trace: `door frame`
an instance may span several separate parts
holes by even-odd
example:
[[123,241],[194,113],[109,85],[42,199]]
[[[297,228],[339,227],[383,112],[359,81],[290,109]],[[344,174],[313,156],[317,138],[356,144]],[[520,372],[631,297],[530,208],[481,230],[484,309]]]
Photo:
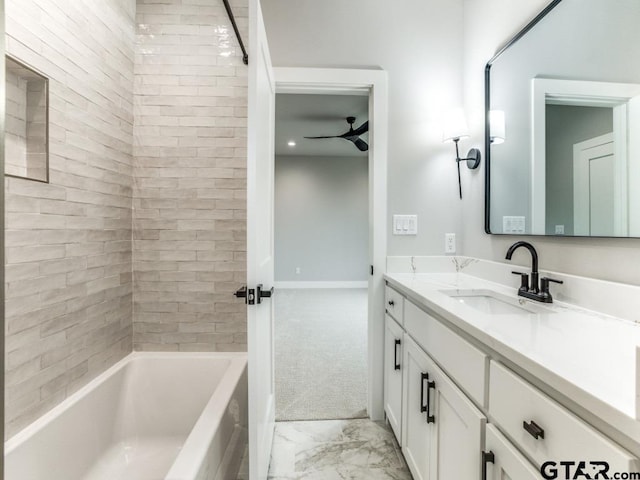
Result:
[[[608,107],[613,109],[613,117],[616,157],[622,159],[632,158],[633,152],[638,148],[635,141],[628,143],[627,132],[638,120],[628,119],[627,104],[640,96],[640,84],[602,82],[540,78],[532,78],[531,83],[531,187],[531,234],[545,234],[546,228],[546,104],[600,107]],[[619,212],[619,216],[626,216],[626,212]]]
[[383,275],[386,271],[387,237],[387,166],[388,144],[388,87],[387,74],[384,70],[352,69],[274,67],[276,87],[276,93],[313,94],[369,94],[369,119],[371,123],[369,134],[369,258],[374,270],[368,281],[368,393],[367,409],[371,420],[382,420],[384,415],[383,396],[384,310],[384,282]]

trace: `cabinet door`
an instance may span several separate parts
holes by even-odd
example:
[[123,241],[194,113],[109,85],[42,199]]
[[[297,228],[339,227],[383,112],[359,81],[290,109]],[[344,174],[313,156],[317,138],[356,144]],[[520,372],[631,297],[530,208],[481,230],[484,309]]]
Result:
[[432,425],[433,437],[430,467],[432,480],[449,480],[454,479],[481,480],[481,450],[486,418],[469,399],[452,381],[448,376],[434,364],[427,368],[435,383],[435,387],[432,391],[430,410],[434,418]]
[[486,439],[485,452],[490,454],[487,461],[485,462],[486,474],[487,480],[539,480],[542,476],[528,461],[493,425],[489,424],[486,428]]
[[425,376],[428,372],[428,367],[433,364],[419,346],[405,334],[404,339],[403,376],[402,450],[414,480],[429,480],[429,455],[432,449],[431,444],[433,438],[431,424],[427,422],[428,418],[425,409],[427,404],[428,386],[429,381]]
[[402,353],[403,349],[403,330],[389,315],[385,315],[385,322],[384,385],[384,406],[387,418],[393,430],[400,445],[402,445],[402,372],[403,357]]

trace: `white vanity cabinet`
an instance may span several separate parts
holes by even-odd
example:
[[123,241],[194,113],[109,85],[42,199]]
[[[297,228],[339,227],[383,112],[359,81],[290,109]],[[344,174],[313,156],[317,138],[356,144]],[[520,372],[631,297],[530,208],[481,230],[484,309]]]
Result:
[[[401,445],[404,456],[415,480],[482,479],[484,472],[489,480],[530,480],[542,478],[540,468],[545,462],[584,461],[591,468],[590,461],[604,461],[609,463],[610,472],[635,472],[640,470],[636,457],[578,417],[571,411],[508,368],[490,346],[472,339],[407,298],[403,298],[396,290],[387,287],[386,301],[393,300],[387,307],[385,334],[385,410],[390,423]],[[395,309],[396,320],[390,316],[389,308]]]
[[384,409],[389,423],[400,445],[402,445],[402,422],[403,362],[403,329],[392,317],[387,314],[385,318],[384,378]]
[[403,325],[404,311],[404,297],[399,293],[395,290],[387,286],[385,289],[385,308],[388,314],[398,322],[401,326]]
[[433,363],[418,345],[405,335],[405,340],[403,361],[404,365],[403,376],[403,398],[402,425],[403,429],[402,450],[406,461],[413,476],[414,480],[430,480],[430,454],[434,437],[432,428],[428,418],[431,391],[429,384],[433,377],[429,378],[429,370],[433,376]]
[[496,427],[490,424],[486,428],[486,437],[485,450],[482,461],[486,473],[485,480],[540,480],[540,474],[518,450],[500,433]]
[[494,420],[506,434],[510,436],[521,450],[534,460],[536,466],[541,466],[544,462],[554,460],[585,461],[590,469],[590,461],[607,461],[611,472],[629,472],[637,470],[636,459],[629,453],[587,424],[565,408],[500,363],[491,360],[490,374],[489,401],[489,412]]
[[431,480],[465,479],[474,480],[480,479],[480,462],[483,432],[486,419],[467,397],[421,348],[418,344],[405,333],[404,358],[404,370],[403,444],[402,449],[414,479]]

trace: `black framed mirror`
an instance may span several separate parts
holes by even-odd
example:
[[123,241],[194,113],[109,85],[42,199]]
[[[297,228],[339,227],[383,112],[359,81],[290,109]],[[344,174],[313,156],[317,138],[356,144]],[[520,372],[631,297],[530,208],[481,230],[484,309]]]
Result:
[[500,234],[605,237],[640,237],[640,61],[640,3],[636,0],[554,0],[488,62],[485,72],[485,93],[486,107],[485,150],[486,154],[485,229],[487,233]]

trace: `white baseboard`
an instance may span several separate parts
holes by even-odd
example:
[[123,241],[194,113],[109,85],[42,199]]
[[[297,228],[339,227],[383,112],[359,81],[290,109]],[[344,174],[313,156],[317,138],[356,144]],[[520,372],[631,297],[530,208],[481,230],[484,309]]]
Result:
[[275,282],[274,287],[278,289],[345,289],[368,288],[368,281],[282,281],[280,282]]

